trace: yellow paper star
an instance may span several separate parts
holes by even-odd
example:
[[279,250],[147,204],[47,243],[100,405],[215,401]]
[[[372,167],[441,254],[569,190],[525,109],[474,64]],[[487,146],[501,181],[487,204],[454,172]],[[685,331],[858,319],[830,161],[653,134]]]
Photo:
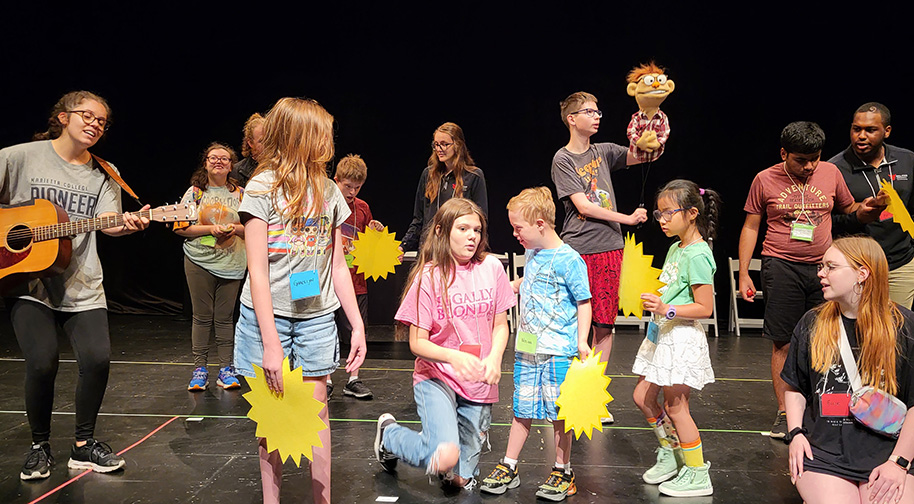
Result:
[[354,257],[352,264],[358,266],[357,273],[364,273],[366,278],[371,278],[375,280],[379,277],[386,279],[387,273],[395,273],[395,266],[401,264],[398,258],[402,252],[398,248],[401,242],[395,240],[395,233],[389,233],[386,226],[382,232],[370,228],[364,232],[358,232],[358,238],[351,243],[354,248],[351,253]]
[[640,297],[642,293],[651,293],[659,295],[658,289],[666,284],[658,279],[662,270],[652,267],[653,255],[643,255],[643,243],[636,243],[633,234],[629,233],[625,239],[620,275],[619,298],[619,305],[624,315],[633,315],[641,318],[643,314],[643,305]]
[[262,368],[254,364],[256,378],[247,380],[252,390],[242,396],[253,406],[246,416],[257,423],[255,435],[266,439],[268,452],[278,450],[282,461],[291,458],[299,467],[302,455],[313,461],[312,447],[323,447],[318,433],[330,427],[318,416],[325,405],[313,397],[315,382],[303,382],[300,367],[290,371],[288,357],[283,362],[283,395],[276,394],[269,389]]
[[555,404],[560,408],[556,419],[565,421],[565,432],[573,429],[578,440],[583,432],[591,439],[594,427],[602,432],[601,418],[607,415],[606,405],[613,400],[612,396],[608,393],[607,389],[612,379],[604,375],[606,363],[599,360],[601,352],[589,356],[583,363],[578,358],[574,359],[560,388],[560,394]]
[[890,183],[883,179],[881,182],[881,189],[889,195],[889,201],[886,210],[892,214],[894,222],[900,225],[902,229],[910,234],[914,237],[914,221],[901,199],[898,193]]

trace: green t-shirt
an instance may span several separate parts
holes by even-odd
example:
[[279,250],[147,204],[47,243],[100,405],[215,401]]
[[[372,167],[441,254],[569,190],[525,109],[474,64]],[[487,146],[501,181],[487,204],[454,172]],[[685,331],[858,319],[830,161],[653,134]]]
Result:
[[665,303],[673,305],[692,304],[694,299],[691,287],[695,285],[706,285],[713,284],[713,275],[716,270],[716,266],[711,249],[706,242],[702,241],[680,248],[680,241],[676,241],[671,246],[667,254],[659,280],[668,284],[660,289],[661,295],[661,300]]

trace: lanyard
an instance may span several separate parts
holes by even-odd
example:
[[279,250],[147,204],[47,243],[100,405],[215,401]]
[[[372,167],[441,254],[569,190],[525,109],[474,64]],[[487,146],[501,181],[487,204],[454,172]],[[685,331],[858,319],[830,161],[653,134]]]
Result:
[[[547,280],[551,277],[549,284],[553,287],[550,291],[554,297],[558,293],[559,289],[557,282],[557,278],[553,267],[555,258],[558,254],[559,250],[557,247],[554,252],[552,258],[550,259],[548,271],[546,272]],[[520,323],[521,328],[526,332],[533,332],[529,330],[530,322],[527,321],[526,317],[522,317]],[[543,269],[542,265],[533,276],[533,283],[535,283],[538,276]],[[526,291],[528,291],[534,287],[532,285],[523,289]],[[557,296],[552,298],[556,303],[558,307],[558,301]],[[545,330],[545,326],[540,328],[539,332],[543,332]],[[539,321],[541,319],[534,317],[535,320]]]
[[[454,328],[455,335],[456,335],[460,346],[464,345],[464,342],[460,335],[457,325],[452,318],[453,310],[453,306],[448,306],[449,310],[448,316],[448,320]],[[474,294],[474,300],[477,293],[475,281],[475,274],[473,270],[477,265],[473,264],[472,269],[468,269],[467,272],[470,276],[472,291]],[[474,312],[474,316],[476,339],[476,344],[480,344],[478,321],[478,314]],[[455,269],[455,277],[458,273]]]
[[[889,174],[889,181],[894,189],[894,179],[891,164],[887,163],[884,157],[883,160],[878,167],[872,168],[875,177],[878,183],[880,179],[878,174],[881,170],[882,166],[888,166]],[[874,186],[870,181],[867,175],[865,169],[863,172],[864,177],[871,189],[874,198],[878,196]]]
[[801,216],[805,216],[807,221],[811,224],[813,224],[805,208],[805,191],[808,184],[808,176],[805,184],[801,188],[796,182],[790,174],[786,169],[786,160],[783,165],[783,169],[785,173],[788,177],[793,185],[797,186],[801,193],[801,207],[800,212],[797,216],[794,222],[798,222],[800,217]]

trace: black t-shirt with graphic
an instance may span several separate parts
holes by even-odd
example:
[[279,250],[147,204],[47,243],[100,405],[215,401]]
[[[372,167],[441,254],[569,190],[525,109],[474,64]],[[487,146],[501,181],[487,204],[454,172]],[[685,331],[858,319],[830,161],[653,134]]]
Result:
[[[866,481],[873,469],[886,461],[893,451],[896,440],[875,432],[855,421],[848,410],[851,389],[847,373],[840,359],[824,375],[812,369],[810,351],[810,332],[816,313],[811,310],[805,314],[794,330],[789,352],[781,376],[784,381],[804,395],[807,403],[802,425],[810,432],[807,436],[813,455],[813,460],[804,459],[804,469],[836,476],[856,481]],[[909,407],[914,406],[914,312],[900,307],[904,322],[897,335],[900,350],[896,368],[898,387],[897,397]],[[860,356],[855,327],[856,320],[841,317],[855,358]]]

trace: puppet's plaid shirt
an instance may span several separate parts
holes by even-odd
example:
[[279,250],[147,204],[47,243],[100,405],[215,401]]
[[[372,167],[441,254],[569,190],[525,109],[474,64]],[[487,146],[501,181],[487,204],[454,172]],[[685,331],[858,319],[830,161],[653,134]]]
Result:
[[[658,110],[650,121],[642,111],[635,112],[632,117],[627,129],[627,135],[630,142],[629,151],[639,162],[650,162],[659,158],[663,151],[670,133],[670,129],[668,119],[665,113]],[[660,145],[658,149],[652,152],[645,151],[637,147],[636,143],[647,129],[655,131]]]

